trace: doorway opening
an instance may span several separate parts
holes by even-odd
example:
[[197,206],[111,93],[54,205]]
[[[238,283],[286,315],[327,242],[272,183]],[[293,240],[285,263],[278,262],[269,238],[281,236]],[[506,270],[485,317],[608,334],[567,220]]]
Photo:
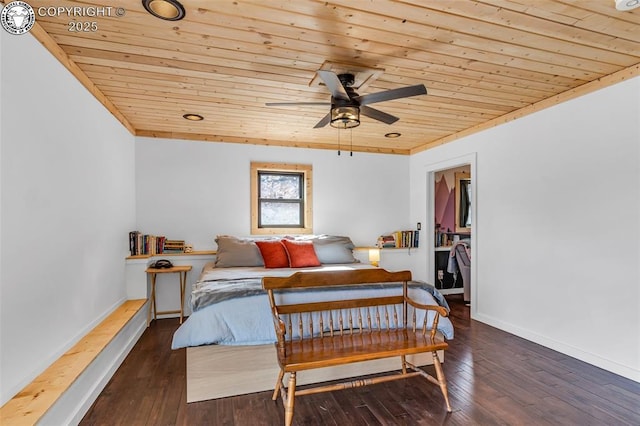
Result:
[[437,289],[443,294],[461,294],[469,305],[475,299],[476,291],[475,286],[476,266],[472,259],[476,244],[474,232],[476,228],[476,197],[475,154],[432,165],[427,170],[427,205],[429,232],[427,240],[427,264],[431,266],[427,272]]

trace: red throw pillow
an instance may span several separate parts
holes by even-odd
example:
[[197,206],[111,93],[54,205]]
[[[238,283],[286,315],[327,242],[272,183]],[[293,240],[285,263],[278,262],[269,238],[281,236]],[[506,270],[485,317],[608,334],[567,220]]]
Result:
[[289,267],[289,260],[284,245],[279,241],[257,241],[255,242],[259,249],[263,258],[265,267],[268,268],[284,268]]
[[281,240],[287,252],[290,267],[295,268],[317,266],[322,265],[318,259],[312,242],[296,242],[289,240]]

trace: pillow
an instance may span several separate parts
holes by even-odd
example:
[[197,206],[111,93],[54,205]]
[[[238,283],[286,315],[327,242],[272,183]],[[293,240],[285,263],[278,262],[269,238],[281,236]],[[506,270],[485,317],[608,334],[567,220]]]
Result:
[[264,266],[263,258],[257,246],[253,240],[224,235],[219,235],[215,240],[218,246],[215,263],[215,266],[219,268],[229,267],[254,266]]
[[360,261],[355,258],[352,251],[355,247],[355,246],[349,237],[339,236],[322,235],[312,239],[317,257],[322,264],[351,263],[356,263]]
[[312,242],[292,241],[287,239],[283,239],[282,242],[287,254],[290,267],[295,268],[316,266],[320,266],[321,264],[317,256]]
[[285,247],[281,241],[257,241],[255,242],[261,254],[264,261],[264,266],[267,268],[284,268],[289,267],[289,261]]

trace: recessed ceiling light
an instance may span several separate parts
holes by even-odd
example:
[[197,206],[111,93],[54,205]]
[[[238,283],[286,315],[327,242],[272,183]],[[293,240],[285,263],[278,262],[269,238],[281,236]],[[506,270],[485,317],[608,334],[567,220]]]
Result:
[[615,0],[616,5],[616,9],[622,11],[626,11],[631,10],[640,6],[640,0]]
[[401,136],[401,133],[395,132],[391,132],[384,135],[384,136],[388,138],[397,138]]
[[204,117],[198,114],[188,113],[189,114],[184,114],[183,117],[184,119],[192,121],[201,121],[205,118]]
[[171,21],[176,21],[184,18],[186,13],[184,7],[176,0],[142,0],[142,4],[147,11],[158,18]]

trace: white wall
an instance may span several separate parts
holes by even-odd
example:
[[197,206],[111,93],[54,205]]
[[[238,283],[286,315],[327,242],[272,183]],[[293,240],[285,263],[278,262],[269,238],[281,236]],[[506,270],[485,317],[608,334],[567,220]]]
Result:
[[[313,227],[315,233],[349,235],[358,246],[373,246],[380,234],[409,227],[409,160],[407,156],[355,153],[351,157],[347,151],[338,156],[336,151],[145,138],[138,137],[136,141],[136,184],[137,228],[142,232],[186,240],[197,250],[216,249],[214,239],[217,234],[250,235],[250,165],[251,161],[309,164],[313,166]],[[158,311],[171,310],[179,307],[177,286],[178,278],[176,274],[161,274],[156,282]],[[381,258],[381,265],[390,269],[402,269],[410,267],[407,251],[389,251]],[[187,274],[187,288],[197,279],[203,262],[192,258],[172,259],[176,264],[192,264],[193,270]],[[132,281],[144,276],[144,264],[149,260],[128,260],[132,275]]]
[[472,315],[477,319],[640,382],[640,189],[640,78],[635,78],[509,123],[411,157],[411,210],[414,220],[427,217],[428,193],[426,170],[437,164],[476,153],[475,192],[477,208],[473,231],[476,245],[473,259],[477,268],[477,279],[472,296]]
[[250,161],[313,164],[313,223],[314,233],[349,235],[356,245],[374,245],[379,234],[409,227],[409,201],[408,196],[409,160],[407,156],[355,153],[351,156],[343,151],[339,157],[336,151],[232,144],[136,138],[136,174],[137,224],[141,233],[162,234],[174,239],[184,239],[198,250],[215,249],[214,239],[217,234],[250,235]]
[[[409,171],[409,160],[407,156],[354,153],[352,157],[344,150],[339,157],[336,151],[264,146],[143,138],[136,138],[136,198],[138,230],[145,233],[167,236],[172,239],[183,239],[197,250],[215,250],[214,237],[219,234],[246,236],[250,234],[250,165],[251,161],[313,164],[313,231],[317,234],[349,235],[357,246],[373,246],[379,235],[408,227],[409,209],[408,189]],[[157,304],[160,311],[177,309],[179,305],[176,276],[158,277],[157,292]],[[409,269],[414,257],[403,253],[384,253],[380,265],[388,269]],[[187,276],[188,288],[198,278],[201,269],[196,262],[186,262],[195,267]],[[366,262],[367,255],[359,252],[357,257]]]
[[127,254],[127,232],[135,226],[134,139],[93,97],[78,81],[30,35],[16,36],[0,31],[2,61],[0,86],[2,91],[0,106],[1,186],[0,348],[0,403],[4,403],[71,346],[125,299],[124,258]]

